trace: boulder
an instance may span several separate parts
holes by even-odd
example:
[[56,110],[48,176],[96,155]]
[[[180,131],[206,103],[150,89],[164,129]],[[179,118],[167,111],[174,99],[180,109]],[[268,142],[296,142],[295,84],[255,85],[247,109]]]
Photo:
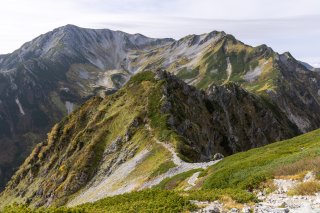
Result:
[[213,160],[219,160],[223,158],[225,158],[223,157],[225,156],[220,153],[216,153],[215,155],[214,153]]

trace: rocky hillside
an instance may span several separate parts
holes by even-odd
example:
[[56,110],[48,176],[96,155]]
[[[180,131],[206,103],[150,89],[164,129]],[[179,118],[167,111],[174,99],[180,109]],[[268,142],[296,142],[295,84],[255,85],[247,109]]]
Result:
[[[320,127],[320,89],[320,73],[303,65],[288,53],[278,54],[265,45],[251,47],[239,41],[231,35],[216,31],[200,35],[190,35],[178,40],[168,39],[152,39],[139,34],[128,34],[120,31],[84,29],[71,25],[66,25],[40,36],[25,44],[19,49],[10,54],[0,56],[0,146],[6,148],[0,150],[0,190],[36,144],[42,141],[51,127],[91,97],[96,95],[103,96],[111,94],[123,86],[133,74],[143,71],[151,71],[162,69],[174,74],[187,83],[205,91],[207,99],[220,109],[213,119],[221,127],[212,127],[202,124],[204,134],[198,137],[186,130],[191,127],[178,110],[169,105],[164,107],[163,111],[172,110],[169,124],[182,135],[199,139],[205,150],[210,146],[207,140],[212,137],[222,143],[233,143],[238,145],[223,148],[223,152],[231,153],[310,131]],[[188,158],[209,159],[210,151],[201,156],[192,154],[192,149]],[[190,110],[187,115],[196,120],[206,115],[196,114]],[[243,138],[256,138],[249,142],[253,145],[242,144]],[[258,124],[262,119],[270,119],[268,128],[263,125],[267,123]],[[239,98],[248,100],[250,106],[246,106],[246,101],[239,102]],[[234,97],[229,96],[229,91],[238,96]],[[232,115],[238,116],[241,121],[234,119]],[[219,121],[221,112],[225,117]],[[178,100],[171,100],[173,106]],[[256,115],[248,116],[247,111]],[[201,119],[208,123],[209,119]],[[220,136],[228,135],[225,139]],[[197,91],[201,97],[202,92]],[[197,101],[192,98],[191,102]]]
[[46,134],[53,125],[66,115],[71,113],[75,107],[81,104],[90,97],[101,92],[110,93],[117,89],[125,83],[131,75],[130,65],[125,60],[129,51],[144,49],[144,50],[171,42],[171,39],[151,39],[139,34],[133,35],[118,31],[84,29],[72,25],[68,25],[54,30],[38,37],[31,41],[26,43],[19,49],[10,54],[0,56],[0,146],[5,148],[0,150],[0,190],[11,176],[13,171],[23,162],[37,143],[44,139]]
[[320,106],[320,73],[313,69],[309,69],[294,58],[290,53],[278,54],[265,45],[254,47],[249,46],[239,41],[232,36],[221,32],[214,31],[210,33],[201,35],[191,35],[169,44],[139,55],[134,61],[135,65],[139,67],[139,70],[149,70],[160,68],[164,68],[173,73],[186,82],[197,87],[205,90],[213,84],[224,85],[230,82],[236,82],[242,87],[253,93],[263,97],[275,105],[298,127],[301,132],[307,132],[320,127],[320,118],[319,114]]
[[316,68],[305,62],[300,61],[301,64],[306,68],[311,71],[319,72],[320,70],[320,68]]
[[198,212],[261,212],[267,213],[282,212],[320,212],[320,198],[319,194],[320,188],[319,166],[320,159],[319,155],[320,129],[312,132],[284,141],[274,143],[266,146],[235,154],[227,157],[215,164],[205,169],[191,170],[165,179],[150,190],[143,190],[105,198],[92,203],[86,203],[75,207],[43,208],[37,209],[23,205],[15,205],[5,208],[3,212],[32,212],[41,213],[64,212],[128,212],[132,211],[141,212],[183,212],[187,211]]
[[67,204],[72,206],[90,201],[94,201],[109,195],[113,195],[154,186],[166,178],[196,169],[203,169],[215,163],[221,154],[227,155],[263,145],[292,136],[298,133],[296,126],[275,106],[268,104],[261,98],[248,92],[237,85],[232,83],[221,86],[211,86],[206,93],[188,85],[174,76],[166,72],[159,71],[155,74],[151,72],[143,72],[133,76],[125,86],[112,95],[104,98],[96,97],[91,99],[59,123],[54,126],[45,142],[38,145],[16,173],[0,196],[1,206],[15,202],[27,203],[37,207],[42,206]]

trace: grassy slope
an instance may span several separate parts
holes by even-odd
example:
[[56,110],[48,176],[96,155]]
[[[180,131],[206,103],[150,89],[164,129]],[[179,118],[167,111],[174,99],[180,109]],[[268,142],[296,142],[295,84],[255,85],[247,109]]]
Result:
[[[170,141],[174,145],[182,143],[176,133],[167,126],[167,115],[159,113],[161,102],[163,81],[156,81],[152,72],[146,72],[133,76],[126,86],[113,95],[104,99],[98,98],[93,98],[54,127],[48,135],[48,140],[37,147],[21,167],[0,197],[0,207],[14,203],[23,203],[30,202],[31,206],[38,205],[45,205],[47,194],[54,193],[57,198],[51,205],[59,205],[64,204],[77,195],[96,174],[102,160],[105,148],[118,138],[125,135],[127,130],[130,129],[132,136],[130,143],[124,144],[122,152],[138,148],[137,152],[147,147],[150,151],[150,155],[128,175],[126,180],[119,180],[114,186],[119,187],[125,185],[127,180],[147,178],[149,180],[165,172],[175,165],[167,156],[171,154],[161,146],[153,144],[153,137],[146,129],[146,124],[152,127],[154,133],[158,140]],[[131,129],[130,124],[135,119],[140,120],[140,126]],[[80,182],[78,181],[81,174],[88,175]],[[104,160],[107,166],[113,155]]]
[[[315,130],[315,131],[284,141],[271,144],[264,147],[253,149],[246,152],[235,154],[224,159],[224,160],[213,166],[208,170],[208,174],[202,187],[205,189],[218,188],[228,188],[230,187],[250,190],[258,186],[264,181],[271,178],[276,174],[278,170],[289,164],[293,164],[298,161],[303,161],[307,162],[308,159],[313,158],[320,155],[320,130]],[[303,163],[300,167],[308,168]]]
[[[319,176],[320,168],[316,168],[310,160],[320,157],[320,129],[319,129],[312,132],[287,140],[271,144],[263,147],[252,149],[248,151],[235,154],[227,157],[217,164],[214,165],[201,173],[201,181],[203,184],[199,187],[201,190],[224,189],[235,189],[252,191],[254,189],[258,188],[269,179],[271,179],[280,174],[283,176],[291,176],[300,174],[312,170]],[[169,188],[172,189],[172,185],[177,180],[181,181],[181,174],[169,179],[166,179],[160,183],[157,187],[163,189]],[[192,175],[190,174],[185,176],[185,179]]]
[[[150,190],[137,192],[106,198],[91,204],[86,204],[73,208],[47,209],[46,212],[69,212],[101,212],[105,211],[112,212],[117,212],[126,211],[133,212],[136,210],[140,212],[164,212],[164,209],[174,212],[180,212],[184,210],[192,210],[194,207],[187,200],[211,200],[222,199],[226,196],[230,197],[234,200],[241,203],[256,201],[255,196],[248,191],[258,188],[266,181],[274,177],[281,170],[295,166],[295,172],[302,172],[313,168],[307,165],[310,160],[320,155],[320,129],[312,132],[287,140],[271,144],[264,147],[254,149],[227,157],[217,164],[202,172],[202,179],[200,182],[204,181],[201,189],[193,191],[183,192],[176,190],[167,191],[161,190]],[[157,188],[167,188],[169,184],[173,187],[178,179],[179,183],[183,178],[187,178],[192,174],[183,174],[163,181]],[[6,209],[7,212],[17,212],[27,207],[19,206],[14,206]],[[319,168],[315,167],[316,172],[319,172]],[[294,173],[286,174],[289,175],[295,174]]]
[[[229,81],[237,82],[250,91],[258,94],[263,93],[268,89],[272,90],[276,89],[276,80],[279,72],[274,65],[274,54],[265,49],[261,46],[253,47],[246,45],[236,40],[233,36],[227,35],[213,46],[209,46],[200,54],[202,54],[193,68],[182,68],[177,74],[178,77],[184,80],[196,78],[198,80],[193,84],[198,88],[205,89],[213,83],[220,85],[227,83]],[[244,80],[245,73],[252,72],[258,65],[261,69],[261,74],[254,79],[256,80],[248,81]],[[228,80],[227,71],[227,58],[228,58],[232,67],[232,72],[230,77]],[[167,71],[175,72],[176,67],[173,68],[169,67]]]
[[[36,148],[12,179],[7,188],[0,196],[0,208],[14,202],[20,203],[31,202],[32,206],[38,203],[43,206],[47,196],[40,192],[46,193],[53,192],[57,198],[52,205],[59,205],[64,204],[79,193],[93,177],[100,175],[98,167],[107,168],[117,157],[119,153],[137,153],[147,148],[151,153],[128,176],[125,180],[120,180],[113,185],[116,187],[125,185],[125,181],[137,180],[139,183],[153,178],[165,172],[175,165],[167,156],[171,154],[161,146],[154,143],[154,137],[162,141],[168,141],[175,145],[181,143],[175,132],[167,126],[167,115],[160,113],[163,81],[155,80],[153,72],[146,72],[133,76],[127,85],[114,94],[104,99],[98,98],[93,98],[54,127],[48,135],[48,140]],[[105,148],[110,146],[118,137],[122,138],[121,146],[117,151],[105,157],[104,153]],[[126,143],[124,139],[127,131],[131,132],[131,139]],[[135,120],[140,120],[138,127],[131,127],[131,123]],[[85,174],[86,178],[79,182],[81,174]],[[150,133],[146,126],[150,126],[154,135]]]

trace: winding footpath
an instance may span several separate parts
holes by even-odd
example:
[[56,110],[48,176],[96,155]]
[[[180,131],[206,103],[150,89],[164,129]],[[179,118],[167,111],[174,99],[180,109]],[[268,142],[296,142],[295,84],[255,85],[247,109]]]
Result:
[[[161,142],[157,140],[155,142],[161,145],[169,151],[172,155],[172,160],[176,166],[176,167],[170,169],[165,173],[160,175],[154,179],[150,181],[144,183],[140,188],[140,190],[144,189],[149,188],[158,184],[163,180],[167,178],[169,178],[181,173],[189,171],[195,169],[205,169],[215,164],[221,160],[216,160],[207,162],[195,163],[190,163],[186,162],[179,158],[179,157],[175,151],[171,144]],[[194,186],[198,176],[200,173],[196,172],[194,172],[198,174],[193,174],[189,180],[188,183],[192,186]]]

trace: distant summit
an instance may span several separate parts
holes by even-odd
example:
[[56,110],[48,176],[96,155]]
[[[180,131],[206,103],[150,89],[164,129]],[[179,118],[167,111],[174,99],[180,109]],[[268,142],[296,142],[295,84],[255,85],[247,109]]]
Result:
[[[119,90],[134,76],[141,72],[154,72],[158,70],[165,70],[195,88],[200,97],[203,92],[214,94],[212,98],[221,110],[211,119],[221,124],[219,128],[201,134],[198,132],[190,137],[196,138],[204,135],[217,134],[223,143],[238,144],[221,150],[229,150],[226,154],[244,150],[310,131],[320,127],[320,73],[314,71],[299,62],[290,53],[278,54],[265,45],[254,47],[245,44],[226,32],[215,31],[200,35],[189,35],[178,40],[167,38],[163,39],[149,38],[140,34],[133,34],[105,29],[88,29],[70,25],[66,25],[39,36],[12,53],[0,56],[0,146],[6,149],[0,149],[0,186],[3,187],[15,170],[31,152],[35,145],[46,140],[46,134],[52,127],[87,101],[96,96],[105,98]],[[176,126],[174,131],[183,132],[190,128],[197,129],[197,125],[191,125],[184,114],[177,116],[180,126]],[[206,145],[200,153],[204,156],[194,155],[193,146],[186,151],[186,156],[196,161],[206,159],[210,154],[205,155]],[[265,113],[257,115],[264,120],[262,127],[252,124],[258,122],[252,113],[257,110]],[[240,113],[238,105],[241,101],[251,103],[247,106],[250,113]],[[185,106],[192,102],[194,97],[184,101]],[[251,141],[251,146],[246,143],[256,136],[260,139]],[[182,100],[172,100],[171,105]],[[269,127],[267,132],[267,123],[276,128]],[[166,122],[173,123],[172,117]],[[200,109],[197,116],[202,117]],[[122,118],[128,120],[127,116]]]

